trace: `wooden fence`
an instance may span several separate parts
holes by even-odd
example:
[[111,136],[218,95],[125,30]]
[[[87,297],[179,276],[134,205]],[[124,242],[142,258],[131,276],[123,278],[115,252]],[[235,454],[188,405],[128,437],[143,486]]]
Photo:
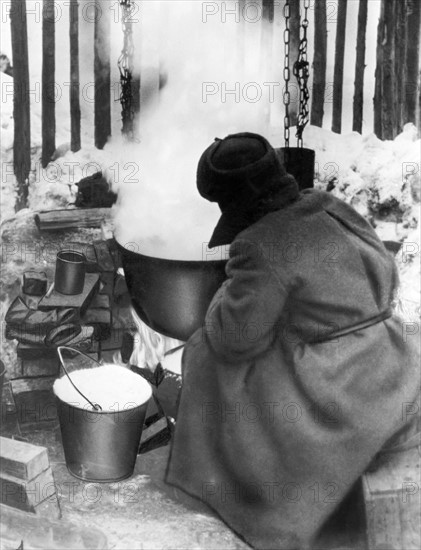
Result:
[[[382,139],[392,139],[399,133],[406,122],[414,122],[420,129],[420,83],[419,78],[420,0],[381,0],[381,12],[378,28],[374,107],[374,132]],[[14,168],[19,187],[16,210],[26,206],[28,193],[28,177],[31,165],[30,112],[29,92],[30,88],[26,9],[26,0],[13,0],[10,15],[14,69],[14,117],[15,125],[14,148]],[[330,2],[325,0],[288,0],[290,13],[290,56],[293,62],[297,57],[300,39],[300,9],[302,14],[305,3],[310,6],[314,15],[312,22],[314,55],[312,61],[313,82],[309,123],[322,127],[324,118],[327,56],[327,24]],[[94,69],[95,91],[94,114],[94,138],[96,147],[103,148],[111,134],[111,95],[110,77],[111,49],[109,36],[110,10],[102,9],[102,16],[95,20],[94,44]],[[42,51],[42,165],[46,166],[55,150],[56,122],[54,95],[55,72],[56,68],[54,0],[43,0],[42,19],[43,46]],[[80,5],[77,0],[71,0],[68,4],[69,13],[70,63],[70,89],[71,151],[78,151],[81,146],[81,123],[79,59]],[[347,25],[347,0],[337,0],[336,40],[334,58],[332,121],[331,130],[341,133],[343,88],[344,48]],[[358,27],[357,31],[352,130],[362,132],[365,55],[366,51],[367,0],[359,0]],[[276,10],[277,0],[256,0],[261,7],[263,20],[279,26],[284,22],[277,19],[285,14],[285,0],[282,0],[282,10]],[[240,11],[250,0],[239,0],[237,3]],[[99,6],[109,0],[94,0]],[[283,40],[278,47],[283,50]],[[119,0],[120,4],[129,0]]]

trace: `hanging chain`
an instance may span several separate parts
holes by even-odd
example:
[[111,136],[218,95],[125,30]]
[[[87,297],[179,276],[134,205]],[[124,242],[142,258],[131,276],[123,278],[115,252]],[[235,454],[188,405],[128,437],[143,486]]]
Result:
[[290,18],[290,5],[289,0],[285,0],[284,9],[285,28],[284,33],[284,70],[283,75],[285,86],[283,96],[283,102],[285,107],[284,124],[284,133],[285,147],[289,148],[290,126],[289,110],[290,100],[289,84],[290,78],[289,58],[290,40],[290,30],[289,26]]
[[120,5],[122,9],[122,25],[124,37],[124,42],[122,51],[118,61],[118,66],[120,74],[121,91],[120,94],[120,101],[122,108],[122,123],[123,121],[122,133],[132,140],[134,137],[134,120],[133,97],[132,83],[133,63],[134,46],[133,41],[132,14],[134,7],[132,0],[120,0]]
[[309,77],[309,63],[307,60],[307,29],[309,24],[308,17],[308,10],[310,6],[310,0],[304,0],[304,17],[301,26],[302,35],[300,41],[298,58],[293,67],[293,73],[297,80],[299,87],[299,111],[297,119],[297,130],[296,134],[298,147],[303,147],[303,139],[302,137],[303,131],[309,120],[309,109],[308,105],[309,95],[307,84]]

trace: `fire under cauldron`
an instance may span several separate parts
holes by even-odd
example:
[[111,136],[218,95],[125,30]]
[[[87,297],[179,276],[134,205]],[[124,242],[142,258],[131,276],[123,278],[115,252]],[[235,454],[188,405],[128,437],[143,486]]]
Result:
[[226,260],[190,261],[163,259],[144,255],[127,249],[117,243],[122,259],[122,263],[129,292],[131,296],[132,304],[137,314],[149,327],[166,336],[185,341],[199,328],[203,325],[207,309],[215,293],[226,278],[225,270]]

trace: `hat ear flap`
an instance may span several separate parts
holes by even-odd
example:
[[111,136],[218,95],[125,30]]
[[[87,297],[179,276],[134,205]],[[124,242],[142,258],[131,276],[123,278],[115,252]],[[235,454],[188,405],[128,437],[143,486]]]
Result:
[[197,188],[201,196],[209,201],[214,202],[218,200],[216,196],[216,187],[212,170],[209,162],[209,158],[216,149],[221,141],[219,138],[215,138],[215,141],[204,151],[199,160],[196,178]]

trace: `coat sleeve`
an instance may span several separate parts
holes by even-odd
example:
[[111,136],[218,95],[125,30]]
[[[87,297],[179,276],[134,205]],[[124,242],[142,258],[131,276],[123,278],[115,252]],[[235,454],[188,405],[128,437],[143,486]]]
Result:
[[216,356],[228,361],[237,361],[251,359],[259,355],[269,347],[280,329],[279,321],[287,295],[286,287],[279,279],[261,248],[251,242],[243,241],[235,241],[230,249],[230,255],[226,268],[228,279],[217,292],[209,307],[206,317],[204,330],[205,338]]

